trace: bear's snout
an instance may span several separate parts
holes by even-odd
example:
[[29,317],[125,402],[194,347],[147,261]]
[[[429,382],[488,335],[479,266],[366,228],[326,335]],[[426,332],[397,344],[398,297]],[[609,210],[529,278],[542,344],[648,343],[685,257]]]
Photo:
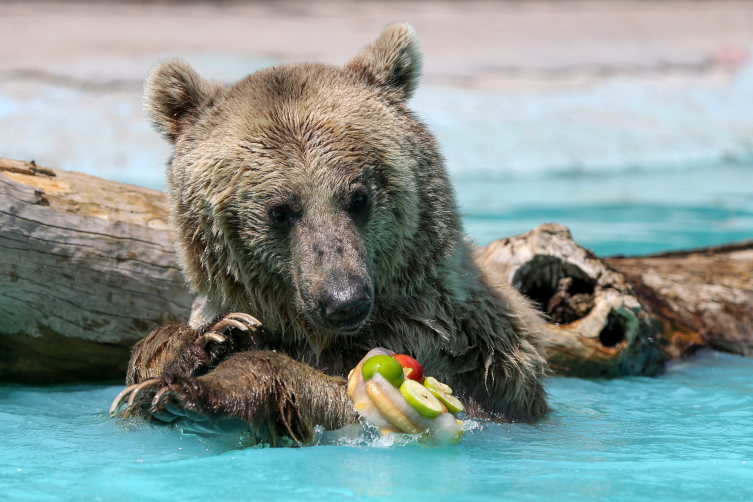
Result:
[[294,277],[298,300],[296,306],[300,313],[304,314],[313,326],[330,335],[353,335],[363,326],[372,312],[374,303],[373,282],[368,264],[368,255],[358,229],[349,217],[333,212],[329,214],[318,214],[316,219],[309,217],[294,227],[293,252]]
[[366,319],[370,312],[372,303],[369,288],[360,277],[351,276],[342,284],[330,291],[321,303],[322,317],[334,327],[338,328],[356,326]]

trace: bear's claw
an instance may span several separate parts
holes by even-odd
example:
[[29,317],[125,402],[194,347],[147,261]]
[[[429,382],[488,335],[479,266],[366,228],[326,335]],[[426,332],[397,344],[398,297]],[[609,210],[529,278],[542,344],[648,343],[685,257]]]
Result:
[[252,316],[244,313],[236,312],[226,314],[222,319],[209,328],[208,332],[221,333],[226,327],[231,326],[235,327],[243,331],[248,331],[250,328],[253,332],[263,324]]
[[[137,403],[137,399],[142,396],[142,392],[146,390],[154,392],[157,388],[161,387],[161,379],[157,378],[152,378],[143,381],[124,390],[121,394],[122,394],[131,389],[130,393],[123,416],[124,418],[128,418],[138,406],[133,406]],[[122,399],[119,394],[111,408],[111,415],[114,415],[113,408],[115,408],[115,413],[125,399],[124,395]],[[120,402],[117,401],[120,398]]]
[[223,334],[227,328],[235,328],[243,332],[248,332],[250,329],[253,333],[263,324],[252,316],[244,313],[236,312],[227,314],[214,324],[207,328],[205,333],[197,338],[195,342],[201,349],[205,349],[210,343],[215,343],[221,345],[227,341],[227,337]]
[[209,332],[200,337],[196,340],[196,344],[200,345],[203,349],[209,342],[213,341],[220,344],[224,343],[227,339],[225,337],[219,334],[213,332]]
[[114,417],[125,401],[127,403],[122,418],[128,418],[135,413],[140,413],[148,423],[161,427],[176,425],[190,432],[211,433],[231,433],[242,432],[250,430],[249,423],[236,417],[203,413],[198,403],[189,402],[186,395],[177,384],[168,385],[162,378],[152,378],[128,387],[119,393],[115,399],[110,409],[110,416]]
[[[174,383],[175,374],[181,375],[179,370],[166,379],[169,371],[159,378],[149,378],[123,389],[116,397],[109,410],[110,417],[115,417],[124,405],[123,418],[127,418],[133,415],[141,415],[150,423],[160,426],[175,424],[194,432],[233,432],[250,429],[246,421],[231,417],[214,414],[210,416],[202,413],[199,404],[190,401],[180,385]],[[183,353],[189,362],[187,373],[194,374],[199,370],[210,368],[223,360],[227,354],[242,350],[249,342],[242,336],[238,336],[237,330],[244,333],[255,332],[263,325],[256,318],[248,314],[235,312],[226,314],[210,325],[198,331],[196,340]]]
[[123,389],[116,397],[113,402],[109,411],[109,414],[111,418],[115,416],[120,407],[122,406],[123,402],[127,400],[130,394],[139,384],[134,384]]

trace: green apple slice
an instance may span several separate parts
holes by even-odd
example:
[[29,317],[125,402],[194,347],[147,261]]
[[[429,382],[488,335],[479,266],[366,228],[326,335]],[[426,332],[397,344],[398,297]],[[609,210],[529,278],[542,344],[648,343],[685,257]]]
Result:
[[402,367],[399,362],[395,360],[392,356],[386,355],[376,355],[363,362],[361,371],[365,381],[371,380],[375,372],[380,373],[385,379],[395,387],[400,387],[404,380],[404,375]]
[[434,418],[438,416],[442,413],[442,405],[426,387],[414,380],[406,379],[401,386],[399,390],[410,406],[418,413],[422,416],[428,418]]
[[463,411],[463,406],[460,401],[445,390],[446,386],[434,378],[432,377],[427,377],[424,383],[425,387],[438,399],[445,405],[450,413],[455,414]]

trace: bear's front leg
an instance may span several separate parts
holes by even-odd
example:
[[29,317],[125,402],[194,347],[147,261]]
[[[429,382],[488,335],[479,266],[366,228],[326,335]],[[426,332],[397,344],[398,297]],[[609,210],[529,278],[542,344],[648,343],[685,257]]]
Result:
[[139,413],[155,425],[175,424],[188,430],[200,432],[233,432],[250,431],[259,441],[274,444],[278,438],[288,437],[301,444],[311,443],[314,426],[320,425],[331,431],[359,421],[359,417],[348,394],[346,381],[340,378],[328,376],[283,354],[266,351],[234,353],[209,373],[198,378],[169,376],[146,380],[130,394],[126,414]]
[[169,324],[155,329],[134,346],[128,368],[126,385],[132,387],[146,379],[158,377],[166,373],[177,376],[190,376],[202,373],[231,353],[249,350],[254,346],[253,334],[262,324],[250,315],[242,313],[227,313],[219,316],[211,322],[195,330],[186,324]]

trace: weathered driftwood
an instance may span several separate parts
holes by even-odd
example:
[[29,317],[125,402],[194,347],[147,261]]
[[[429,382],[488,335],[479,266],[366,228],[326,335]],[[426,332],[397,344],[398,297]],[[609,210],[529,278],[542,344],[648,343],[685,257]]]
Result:
[[132,344],[160,323],[188,318],[193,298],[186,290],[175,258],[164,197],[161,192],[108,181],[77,173],[38,167],[29,163],[0,159],[0,380],[30,383],[53,383],[71,381],[123,379]]
[[566,226],[545,224],[525,234],[495,241],[479,251],[479,259],[511,281],[517,289],[537,302],[549,317],[550,331],[546,333],[548,358],[553,371],[567,375],[590,376],[653,375],[663,370],[665,360],[682,357],[704,346],[747,355],[753,355],[753,243],[636,258],[613,258],[604,260],[574,242]]
[[545,224],[525,234],[495,241],[481,251],[479,257],[486,265],[499,271],[521,292],[538,303],[549,318],[549,331],[544,335],[550,367],[559,374],[590,376],[653,375],[662,371],[665,360],[656,340],[654,320],[646,315],[623,275],[613,270],[593,253],[575,243],[566,227],[555,224]]
[[685,252],[666,253],[643,257],[606,259],[608,264],[623,274],[633,287],[634,293],[647,312],[661,322],[661,337],[665,342],[663,349],[668,358],[676,358],[705,346],[750,357],[753,353],[753,241],[732,245],[708,248]]
[[[186,290],[174,255],[164,193],[103,180],[82,174],[39,167],[29,163],[0,159],[0,381],[50,383],[123,378],[131,345],[160,323],[188,319],[194,299]],[[753,355],[753,243],[686,253],[602,260],[573,241],[566,227],[550,223],[513,238],[501,239],[479,250],[478,258],[540,304],[550,317],[550,328],[545,334],[551,368],[560,374],[586,376],[652,375],[660,372],[667,359],[680,357],[703,345],[747,355]]]

